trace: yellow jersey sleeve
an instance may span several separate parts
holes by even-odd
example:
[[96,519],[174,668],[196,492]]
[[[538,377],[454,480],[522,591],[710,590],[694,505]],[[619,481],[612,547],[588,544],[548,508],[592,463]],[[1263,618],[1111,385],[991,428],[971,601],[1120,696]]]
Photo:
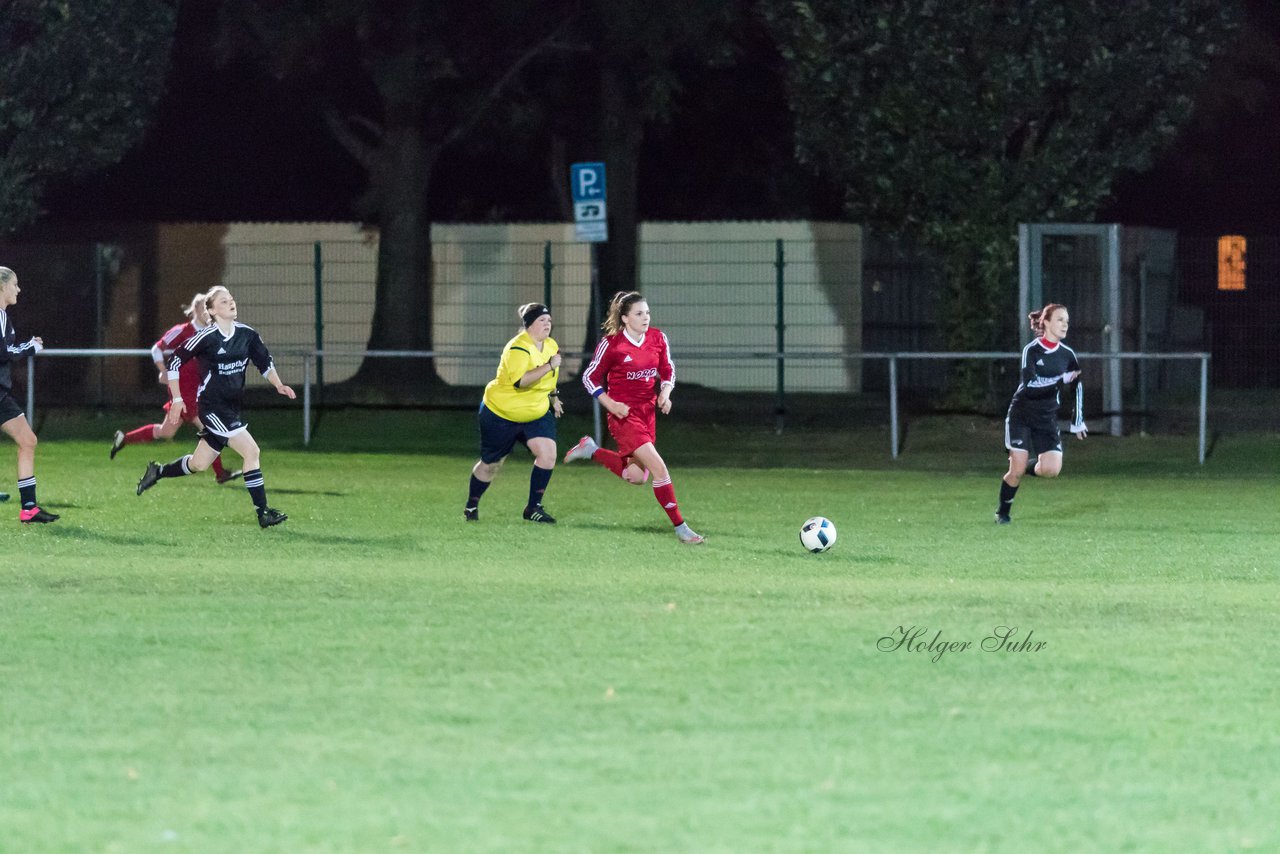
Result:
[[559,370],[553,370],[528,387],[520,388],[515,384],[528,372],[545,364],[559,351],[558,345],[552,337],[545,340],[540,351],[526,332],[522,332],[507,343],[503,351],[495,377],[485,388],[484,405],[500,417],[517,422],[530,422],[542,417],[550,408],[549,394],[557,386]]

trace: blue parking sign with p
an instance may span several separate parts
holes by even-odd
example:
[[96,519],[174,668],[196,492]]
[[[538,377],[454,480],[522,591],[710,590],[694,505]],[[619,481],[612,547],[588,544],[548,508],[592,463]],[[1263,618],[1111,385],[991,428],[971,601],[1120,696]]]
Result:
[[571,165],[571,189],[573,202],[603,201],[605,197],[605,164],[601,162],[577,163]]
[[575,236],[576,240],[596,243],[608,241],[605,176],[605,164],[601,162],[571,163],[570,180],[575,219]]

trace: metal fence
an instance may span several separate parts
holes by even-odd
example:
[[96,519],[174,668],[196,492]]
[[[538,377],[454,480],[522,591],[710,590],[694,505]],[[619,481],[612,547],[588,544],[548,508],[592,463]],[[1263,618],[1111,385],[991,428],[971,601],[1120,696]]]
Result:
[[[801,364],[833,361],[848,364],[879,361],[885,362],[889,380],[886,400],[890,455],[897,460],[901,449],[900,365],[924,361],[935,362],[962,360],[1018,360],[1022,354],[1005,352],[847,352],[834,356],[828,352],[794,351],[786,353],[758,351],[742,353],[746,357],[779,364],[789,360]],[[1198,438],[1198,462],[1203,464],[1206,458],[1210,353],[1084,353],[1077,354],[1082,361],[1195,361],[1199,367],[1196,430]],[[131,357],[150,357],[150,350],[48,349],[29,359],[27,367],[27,419],[35,424],[36,368],[37,359]],[[297,354],[301,362],[302,436],[304,445],[311,442],[318,366],[328,354],[313,350]],[[451,353],[443,351],[365,351],[356,355],[362,358],[387,359],[455,359],[462,363],[484,360],[492,365],[493,353]],[[787,398],[780,384],[777,399],[778,429],[782,430]],[[603,440],[598,402],[592,400],[595,416],[595,433],[598,441]],[[570,357],[584,358],[588,353],[566,351]],[[1120,420],[1112,418],[1113,430],[1119,435]],[[696,363],[703,360],[696,353],[691,359]]]
[[[650,241],[640,246],[640,286],[654,309],[654,323],[676,341],[686,358],[683,380],[716,389],[773,392],[777,378],[775,365],[738,358],[744,347],[791,348],[836,354],[861,347],[861,253],[857,241],[820,239],[799,241],[770,240]],[[315,366],[318,395],[329,402],[347,399],[340,387],[360,371],[364,351],[385,349],[372,329],[377,249],[369,243],[351,242],[229,245],[220,252],[192,251],[157,253],[158,279],[182,284],[180,304],[194,291],[222,283],[235,292],[243,320],[258,329],[274,352],[282,375],[299,376],[301,352],[316,350],[324,353]],[[424,391],[438,386],[477,387],[490,380],[493,366],[464,354],[492,352],[518,330],[516,306],[538,300],[552,306],[556,337],[566,351],[589,351],[598,337],[599,318],[592,302],[590,247],[567,241],[450,240],[433,242],[432,339],[436,354],[423,389],[406,388],[406,397],[425,405]],[[862,375],[838,360],[788,378],[792,391],[859,391]],[[151,390],[148,377],[113,376],[110,385],[119,400]],[[129,343],[149,346],[159,331]],[[580,361],[565,365],[570,374],[581,368]]]
[[[945,349],[937,312],[942,285],[935,268],[915,247],[815,233],[808,239],[673,239],[683,228],[673,224],[665,237],[641,242],[640,286],[653,305],[655,323],[669,333],[682,361],[681,381],[713,389],[757,394],[771,412],[777,395],[885,393],[893,381],[903,397],[926,405],[945,388],[950,367],[946,360],[904,359],[891,380],[887,358],[853,358],[852,353],[924,353]],[[377,242],[363,237],[287,242],[228,242],[225,229],[188,234],[105,243],[0,244],[4,262],[22,276],[23,298],[11,315],[22,334],[41,334],[50,347],[124,350],[147,347],[182,316],[176,310],[195,292],[223,283],[236,293],[245,320],[262,331],[286,379],[301,377],[304,352],[325,353],[313,366],[317,400],[331,405],[356,399],[340,392],[380,343],[370,337],[377,263]],[[448,387],[475,389],[492,376],[491,354],[516,331],[515,306],[526,301],[547,301],[556,317],[555,335],[567,352],[586,352],[598,335],[591,302],[589,247],[565,240],[468,240],[449,238],[433,242],[433,377]],[[1280,240],[1250,238],[1249,290],[1225,294],[1214,289],[1214,242],[1206,237],[1181,240],[1176,270],[1134,270],[1131,274],[1177,278],[1177,298],[1126,313],[1145,318],[1123,349],[1154,355],[1127,363],[1124,409],[1146,413],[1150,394],[1194,392],[1199,380],[1193,364],[1156,354],[1209,350],[1214,388],[1280,386],[1280,342],[1271,319],[1280,305]],[[146,361],[87,357],[40,362],[40,384],[59,388],[59,400],[69,405],[140,406],[155,402],[155,373]],[[1073,308],[1072,344],[1078,351],[1097,349],[1087,296],[1093,286],[1082,280],[1075,285],[1081,303]],[[1068,292],[1088,266],[1062,253],[1047,275]],[[405,391],[415,405],[433,405],[441,383]],[[570,375],[582,367],[580,359],[565,366]]]

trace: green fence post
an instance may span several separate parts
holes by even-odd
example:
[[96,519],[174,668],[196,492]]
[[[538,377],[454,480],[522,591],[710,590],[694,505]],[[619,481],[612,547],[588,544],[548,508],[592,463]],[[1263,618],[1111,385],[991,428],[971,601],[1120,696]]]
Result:
[[776,385],[775,431],[778,435],[782,435],[785,419],[785,356],[784,287],[785,281],[784,272],[785,264],[784,241],[778,238],[776,245]]
[[[94,246],[95,264],[95,346],[99,349],[105,349],[105,317],[104,296],[106,272],[106,247],[99,243]],[[93,361],[92,369],[97,379],[96,399],[95,403],[99,410],[105,408],[105,373],[103,361],[100,357]]]
[[[322,352],[324,348],[323,323],[323,269],[322,246],[321,241],[315,241],[314,246],[313,264],[314,268],[315,306],[315,350]],[[324,384],[323,357],[318,355],[316,363],[316,381],[321,402],[323,402]]]
[[552,245],[549,239],[544,245],[543,261],[544,283],[544,297],[543,304],[550,309],[552,306],[551,298],[552,288],[552,273],[553,269],[552,258]]

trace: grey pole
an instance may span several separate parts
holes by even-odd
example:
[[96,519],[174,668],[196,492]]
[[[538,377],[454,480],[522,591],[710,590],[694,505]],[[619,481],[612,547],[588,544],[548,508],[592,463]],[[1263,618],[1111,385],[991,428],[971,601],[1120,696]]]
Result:
[[[599,290],[599,272],[597,243],[593,241],[590,245],[590,271],[592,318],[593,327],[598,335],[602,323],[601,312],[601,305],[602,297]],[[603,438],[601,414],[601,406],[597,397],[592,398],[594,437],[597,445],[603,445]],[[592,359],[588,357],[588,365]]]
[[1198,455],[1199,463],[1203,465],[1206,457],[1207,396],[1209,354],[1201,354],[1200,365],[1200,396],[1199,419],[1199,451]]
[[776,271],[776,291],[775,314],[776,336],[776,393],[775,416],[775,432],[778,436],[783,434],[785,415],[785,258],[784,241],[777,238],[775,263]]
[[553,272],[554,268],[552,258],[552,244],[550,240],[544,242],[543,253],[543,283],[544,295],[543,304],[550,309],[552,306],[552,286]]
[[[1121,283],[1120,228],[1118,224],[1111,224],[1106,227],[1107,240],[1103,241],[1108,284],[1106,316],[1109,333],[1104,335],[1105,348],[1114,354],[1123,351],[1123,328],[1121,302]],[[1123,435],[1122,415],[1122,386],[1123,378],[1120,358],[1108,359],[1105,388],[1107,408],[1113,413],[1110,418],[1110,435],[1118,437]]]
[[890,355],[888,360],[889,372],[891,452],[892,458],[896,460],[899,455],[899,422],[897,376],[897,356]]
[[[105,345],[104,312],[104,245],[95,243],[95,344],[98,349],[103,349]],[[105,366],[101,359],[97,359],[94,363],[97,382],[97,398],[95,403],[99,408],[103,407],[105,400]]]
[[[323,352],[324,344],[324,331],[323,265],[323,253],[321,241],[315,241],[313,250],[314,298],[315,347],[317,352]],[[324,381],[323,376],[323,363],[317,359],[316,368],[317,380],[323,394]]]
[[311,366],[312,354],[306,352],[303,356],[303,438],[304,446],[309,446],[311,435]]

